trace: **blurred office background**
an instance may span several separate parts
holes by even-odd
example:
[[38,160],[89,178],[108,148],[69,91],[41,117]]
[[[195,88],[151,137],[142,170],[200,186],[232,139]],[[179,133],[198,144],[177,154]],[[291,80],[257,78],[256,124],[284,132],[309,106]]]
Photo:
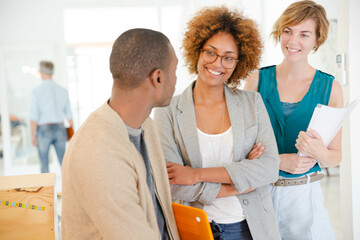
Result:
[[[282,12],[293,0],[231,0],[225,1],[211,0],[41,0],[0,0],[0,103],[1,125],[0,148],[0,175],[14,175],[40,173],[40,165],[36,148],[30,145],[29,100],[32,89],[41,81],[38,72],[38,64],[40,60],[52,60],[55,64],[54,80],[68,89],[73,113],[75,130],[82,124],[89,114],[109,98],[112,84],[108,61],[113,41],[125,30],[137,27],[154,29],[165,33],[172,43],[179,59],[177,73],[178,77],[175,94],[180,94],[195,77],[188,74],[184,66],[180,47],[186,23],[196,11],[205,6],[214,6],[225,5],[231,8],[237,8],[256,21],[263,36],[264,50],[261,66],[279,64],[282,59],[281,49],[269,38],[272,25]],[[359,25],[360,0],[316,0],[326,8],[330,25],[329,38],[318,52],[310,57],[310,61],[316,68],[334,75],[343,86],[345,105],[360,96],[360,82],[355,68],[360,65],[359,54],[360,30]],[[359,127],[356,123],[360,122],[360,107],[356,107],[350,119],[346,121],[343,131],[343,159],[340,168],[328,169],[329,175],[322,183],[325,200],[337,239],[360,239],[360,211],[360,174],[360,162],[356,159],[360,155],[359,140],[355,139],[360,132]],[[52,149],[50,171],[57,173],[57,191],[61,193],[61,170],[56,159],[56,155]],[[336,61],[336,56],[343,53],[345,57],[345,69]],[[9,122],[10,116],[15,116],[18,120]]]

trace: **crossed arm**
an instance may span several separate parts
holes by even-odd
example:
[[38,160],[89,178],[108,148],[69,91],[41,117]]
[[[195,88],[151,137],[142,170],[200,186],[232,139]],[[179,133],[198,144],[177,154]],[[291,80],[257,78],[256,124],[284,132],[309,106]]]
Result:
[[216,198],[236,195],[246,193],[259,186],[263,186],[276,180],[278,175],[278,169],[279,159],[277,155],[276,143],[265,107],[259,95],[256,98],[256,103],[257,121],[259,125],[254,126],[252,134],[257,134],[255,142],[263,144],[254,146],[255,151],[250,151],[249,156],[238,162],[233,162],[226,166],[215,168],[199,168],[199,166],[193,165],[188,156],[183,138],[183,134],[193,134],[190,128],[196,128],[196,126],[191,126],[187,129],[182,129],[178,128],[177,119],[178,110],[175,108],[160,108],[155,110],[154,119],[157,124],[160,133],[164,154],[166,161],[171,162],[167,165],[173,198],[190,202],[198,202],[205,205],[211,204]]
[[[175,163],[166,162],[166,165],[170,184],[185,185],[191,185],[203,182],[221,183],[221,187],[217,197],[218,198],[236,195],[240,193],[233,187],[233,183],[227,171],[224,167],[200,168],[193,168],[189,166],[185,166]],[[249,154],[249,160],[254,159],[260,157],[264,148],[260,143],[255,145]],[[245,191],[239,194],[244,194],[255,190],[255,188],[250,188]]]

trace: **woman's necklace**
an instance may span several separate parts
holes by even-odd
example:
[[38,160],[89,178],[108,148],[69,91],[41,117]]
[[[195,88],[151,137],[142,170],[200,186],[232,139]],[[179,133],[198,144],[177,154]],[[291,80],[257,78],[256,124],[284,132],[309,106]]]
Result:
[[[218,155],[218,163],[220,162],[221,150],[222,144],[222,140],[224,129],[224,125],[226,109],[225,107],[223,114],[222,121],[222,126],[221,130],[220,141]],[[201,117],[201,114],[198,108],[198,111],[196,111],[196,107],[195,109],[195,114],[198,113],[197,115],[199,119],[201,124],[204,128],[207,134],[209,135],[210,132],[209,131],[203,121]],[[210,135],[209,138],[212,148],[214,158],[215,157],[216,157],[214,144]],[[194,98],[195,107],[198,105],[196,101],[195,95]]]

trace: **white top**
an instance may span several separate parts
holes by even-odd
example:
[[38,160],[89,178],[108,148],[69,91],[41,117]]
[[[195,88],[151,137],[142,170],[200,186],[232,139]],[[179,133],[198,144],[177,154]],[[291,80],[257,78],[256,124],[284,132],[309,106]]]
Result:
[[[207,134],[203,132],[199,129],[197,129],[198,133],[199,142],[202,159],[202,168],[215,167],[221,167],[227,165],[233,161],[233,135],[232,126],[228,130],[223,133],[219,134]],[[239,201],[236,196],[231,196],[229,197],[217,198],[212,205],[204,205],[204,210],[207,214],[209,221],[214,221],[218,223],[227,224],[238,222],[244,220],[245,218],[242,207]]]

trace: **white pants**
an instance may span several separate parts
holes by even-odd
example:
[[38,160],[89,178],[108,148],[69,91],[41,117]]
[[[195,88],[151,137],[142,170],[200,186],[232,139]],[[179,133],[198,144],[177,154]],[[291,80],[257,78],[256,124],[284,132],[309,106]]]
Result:
[[322,192],[320,185],[320,180],[312,183],[301,185],[281,187],[277,187],[271,186],[270,189],[276,215],[282,240],[335,240],[335,237],[328,216],[326,209],[324,208]]

